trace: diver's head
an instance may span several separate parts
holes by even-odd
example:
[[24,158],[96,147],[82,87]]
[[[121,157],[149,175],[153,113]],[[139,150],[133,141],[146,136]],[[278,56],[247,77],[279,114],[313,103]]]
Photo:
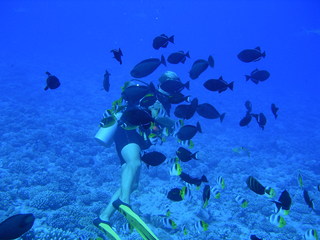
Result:
[[167,72],[163,73],[159,79],[159,84],[161,84],[166,81],[169,80],[181,81],[180,80],[180,79],[176,73],[172,71],[165,71]]

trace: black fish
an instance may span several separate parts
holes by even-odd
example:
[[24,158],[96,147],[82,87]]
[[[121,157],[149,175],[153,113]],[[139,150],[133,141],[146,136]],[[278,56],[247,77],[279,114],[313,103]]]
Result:
[[106,70],[105,74],[104,75],[103,86],[104,90],[108,92],[110,88],[110,84],[109,77],[111,74]]
[[246,117],[244,117],[240,120],[239,124],[242,128],[242,126],[246,126],[250,123],[252,118],[251,114],[247,112],[245,116]]
[[178,155],[179,160],[183,162],[187,162],[191,160],[192,159],[198,160],[197,155],[198,151],[193,153],[186,149],[182,147],[179,147],[177,151],[176,152],[177,157]]
[[210,91],[218,91],[220,93],[228,89],[228,88],[232,90],[233,90],[233,86],[234,82],[228,83],[227,82],[223,80],[222,76],[221,75],[219,79],[210,79],[208,80],[203,84],[205,88],[209,90]]
[[162,64],[166,66],[166,62],[164,57],[162,54],[161,59],[155,58],[150,58],[142,61],[136,65],[134,67],[131,71],[130,73],[132,77],[139,78],[141,78],[147,76],[153,72]]
[[60,86],[60,82],[58,78],[56,76],[52,75],[48,72],[45,73],[49,76],[48,77],[46,81],[46,88],[45,86],[44,90],[52,89],[55,89],[59,87]]
[[267,120],[264,114],[262,113],[259,114],[250,114],[254,117],[255,117],[256,120],[260,128],[261,127],[263,131],[266,124]]
[[288,191],[286,190],[282,192],[280,196],[278,201],[271,201],[275,203],[278,210],[279,212],[281,207],[284,210],[288,210],[286,211],[290,210],[291,204],[292,204],[292,200]]
[[160,152],[156,151],[152,151],[152,152],[145,153],[141,158],[142,161],[146,163],[148,167],[151,166],[157,166],[161,164],[166,160],[166,156]]
[[254,192],[260,195],[264,195],[265,192],[265,188],[258,180],[251,176],[249,176],[246,181],[248,187]]
[[202,182],[208,182],[208,181],[205,175],[204,175],[200,178],[194,178],[187,174],[183,172],[179,175],[181,179],[187,183],[197,186],[200,186]]
[[181,93],[178,93],[168,96],[168,99],[171,104],[178,104],[184,102],[184,101],[189,102],[190,102],[190,96],[186,96]]
[[173,35],[170,37],[166,36],[165,34],[161,34],[161,35],[156,37],[155,39],[154,37],[153,44],[153,48],[158,50],[158,49],[162,47],[162,48],[166,48],[169,42],[174,43],[174,35]]
[[178,188],[174,188],[169,191],[167,195],[167,198],[173,201],[177,201],[175,202],[182,201],[184,198],[185,192],[187,188],[185,187],[181,188],[183,189]]
[[203,195],[202,195],[204,203],[203,206],[204,209],[208,204],[208,202],[210,198],[210,187],[209,185],[205,185],[204,189],[203,190]]
[[177,118],[186,119],[190,119],[194,114],[195,113],[198,106],[198,99],[196,98],[194,98],[189,105],[185,104],[178,105],[175,110],[174,113],[174,114]]
[[190,58],[189,52],[184,53],[183,51],[178,51],[173,53],[168,56],[167,61],[172,64],[177,64],[181,62],[181,63],[185,63],[187,57]]
[[183,141],[192,139],[195,135],[198,132],[202,133],[201,127],[199,122],[197,122],[196,126],[190,125],[185,125],[180,128],[176,135],[177,136],[179,140]]
[[189,75],[191,79],[195,79],[198,78],[201,73],[205,71],[208,67],[209,66],[213,68],[214,66],[214,60],[212,56],[210,56],[208,57],[208,61],[206,60],[200,59],[195,61],[192,66],[190,72],[189,70]]
[[255,69],[256,70],[252,71],[250,75],[245,75],[246,79],[246,81],[247,81],[251,79],[254,83],[258,84],[260,81],[264,81],[266,80],[270,77],[270,73],[269,72],[265,70],[261,70]]
[[263,56],[263,58],[266,56],[265,52],[261,53],[261,51],[260,47],[256,47],[255,49],[246,49],[240,52],[237,56],[241,61],[246,62],[251,62],[260,60]]
[[109,52],[112,52],[113,54],[115,59],[121,64],[122,64],[122,58],[120,58],[124,55],[123,54],[120,48],[118,50],[114,49]]
[[135,104],[136,103],[145,96],[149,93],[151,92],[150,86],[137,84],[135,85],[134,85],[126,87],[125,88],[121,94],[123,99],[131,104],[131,103]]
[[121,122],[122,122],[129,126],[145,126],[149,124],[155,120],[152,117],[150,112],[148,112],[145,110],[135,107],[134,108],[130,108],[125,111],[122,115],[121,118]]
[[280,108],[276,107],[276,106],[273,102],[271,105],[271,110],[276,120],[278,116],[278,114],[277,113],[279,109]]
[[168,80],[160,84],[160,88],[164,91],[170,94],[175,94],[179,93],[185,88],[189,90],[189,81],[188,81],[185,83],[179,82],[181,81],[172,80]]
[[247,113],[251,113],[252,111],[252,104],[248,99],[245,103],[245,106],[247,110]]
[[31,229],[34,223],[35,219],[34,215],[32,214],[18,214],[8,218],[2,222],[0,224],[0,239],[3,240],[9,240],[18,238]]
[[142,108],[143,107],[147,108],[153,105],[157,100],[156,96],[150,93],[150,94],[145,95],[142,99],[139,100],[139,104]]
[[215,107],[208,103],[203,103],[198,105],[196,110],[199,115],[205,118],[210,119],[215,119],[220,118],[220,122],[222,122],[225,116],[225,113],[221,114],[215,109]]
[[307,190],[304,190],[303,192],[303,196],[305,201],[309,208],[314,209],[314,204],[312,199],[311,201],[309,194]]
[[255,235],[251,235],[250,238],[252,240],[261,240],[263,239],[259,238]]

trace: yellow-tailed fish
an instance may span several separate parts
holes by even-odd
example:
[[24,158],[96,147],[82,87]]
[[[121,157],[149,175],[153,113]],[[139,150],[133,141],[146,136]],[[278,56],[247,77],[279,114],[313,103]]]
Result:
[[305,240],[318,240],[319,238],[318,239],[318,234],[316,230],[314,229],[310,229],[306,231],[304,237]]
[[223,177],[222,176],[218,176],[216,180],[217,184],[223,189],[225,188],[225,181]]
[[196,231],[197,231],[198,235],[199,234],[204,231],[207,231],[209,226],[208,223],[204,222],[206,221],[201,220],[197,222],[196,222],[194,226]]
[[220,191],[219,190],[216,186],[215,186],[211,188],[211,192],[214,198],[219,199],[221,195]]
[[299,171],[298,176],[298,183],[300,188],[303,189],[303,184],[304,186],[303,182],[303,179],[301,174]]
[[286,222],[284,218],[278,214],[272,214],[269,219],[271,224],[272,224],[280,228],[284,227],[286,224]]
[[181,165],[178,163],[174,163],[170,170],[170,175],[173,176],[179,176],[181,174],[182,170]]
[[237,195],[235,199],[236,201],[242,208],[246,208],[248,205],[248,201],[242,197],[238,195],[238,197]]

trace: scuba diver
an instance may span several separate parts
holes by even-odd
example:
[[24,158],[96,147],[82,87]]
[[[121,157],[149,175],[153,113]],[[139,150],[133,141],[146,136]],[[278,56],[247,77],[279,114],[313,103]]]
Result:
[[[145,240],[158,239],[148,226],[144,222],[131,208],[130,203],[130,195],[138,186],[141,164],[141,159],[140,154],[142,150],[148,149],[151,145],[163,140],[163,138],[173,132],[175,122],[169,118],[171,105],[168,99],[169,94],[162,90],[156,89],[152,83],[148,84],[138,80],[126,82],[122,90],[121,98],[112,104],[112,109],[106,111],[104,117],[100,123],[100,128],[95,137],[98,141],[106,146],[110,146],[114,140],[121,165],[121,186],[113,195],[108,205],[102,212],[98,218],[94,219],[93,224],[101,230],[111,239],[119,240],[120,238],[111,226],[110,219],[114,212],[118,210],[138,232]],[[175,73],[168,71],[162,75],[159,80],[161,84],[167,80],[181,81]]]

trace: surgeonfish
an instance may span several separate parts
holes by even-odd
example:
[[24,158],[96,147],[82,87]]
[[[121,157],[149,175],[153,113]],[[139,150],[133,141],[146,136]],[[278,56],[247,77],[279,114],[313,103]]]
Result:
[[264,129],[264,128],[267,122],[267,120],[264,114],[262,113],[258,114],[251,114],[251,116],[253,116],[256,120],[260,128],[262,128],[263,131]]
[[225,80],[224,81],[221,75],[219,79],[210,79],[205,82],[203,84],[206,89],[210,91],[215,91],[219,93],[221,93],[225,91],[229,88],[230,90],[234,90],[233,89],[234,82],[227,83]]
[[196,109],[197,113],[201,116],[207,119],[220,119],[220,122],[222,122],[225,116],[225,113],[220,114],[216,109],[215,107],[208,103],[202,103],[204,104],[199,104]]
[[198,99],[196,98],[194,98],[191,102],[190,104],[182,104],[178,105],[175,109],[174,114],[177,118],[185,119],[189,119],[192,118],[197,109],[198,105]]
[[162,46],[162,48],[166,48],[169,42],[174,43],[174,35],[173,35],[170,37],[166,36],[168,35],[162,34],[161,35],[154,38],[153,41],[153,48],[157,50],[161,48]]
[[190,78],[194,80],[194,79],[198,78],[200,74],[204,72],[209,66],[213,68],[214,66],[214,60],[212,56],[210,56],[209,55],[208,60],[200,59],[195,61],[192,66],[190,72],[189,70],[189,74]]
[[163,153],[156,151],[151,151],[153,152],[144,153],[142,157],[141,156],[141,160],[147,164],[147,167],[152,166],[158,166],[163,163],[166,159],[166,157]]
[[248,205],[248,201],[239,195],[237,196],[236,196],[235,200],[242,208],[246,208]]
[[245,75],[246,79],[246,81],[250,80],[256,84],[260,83],[259,82],[267,80],[270,76],[270,73],[268,72],[269,71],[256,69],[252,71],[250,75]]
[[246,126],[250,123],[252,119],[252,115],[251,114],[247,112],[245,116],[240,120],[239,125],[242,127]]
[[202,130],[199,122],[197,122],[196,126],[192,125],[186,125],[182,126],[176,134],[177,138],[182,141],[186,140],[190,140],[191,139],[195,136],[197,132],[202,133]]
[[271,105],[271,110],[276,120],[278,116],[278,113],[277,113],[279,109],[280,108],[276,107],[276,106],[273,102]]
[[304,240],[317,240],[319,239],[317,231],[314,229],[310,229],[306,231],[304,235]]
[[103,86],[104,90],[107,92],[109,92],[110,86],[110,82],[109,78],[111,74],[106,70],[104,75]]
[[45,91],[49,89],[55,89],[57,88],[61,85],[59,79],[55,76],[51,74],[48,72],[45,73],[49,76],[48,77],[46,81],[46,87],[44,89]]
[[181,179],[182,180],[187,183],[191,184],[192,185],[199,186],[204,182],[208,182],[208,181],[205,175],[201,175],[203,176],[200,178],[196,178],[192,177],[189,175],[183,172],[182,171],[180,175],[179,175]]
[[269,219],[271,224],[272,224],[280,228],[284,227],[286,224],[286,222],[284,218],[278,214],[272,214]]
[[167,61],[172,64],[176,64],[180,63],[180,62],[184,64],[186,60],[186,58],[190,58],[189,52],[184,53],[184,51],[180,51],[172,53],[168,56]]
[[189,89],[190,82],[188,80],[186,83],[182,83],[181,81],[172,80],[168,80],[164,82],[158,86],[164,91],[167,93],[172,94],[177,94],[181,92],[184,88]]
[[289,213],[292,202],[291,196],[287,190],[284,190],[281,194],[278,200],[279,201],[271,201],[275,203],[276,207],[276,213],[282,212],[284,215],[288,215]]
[[121,64],[122,64],[122,58],[120,58],[124,55],[123,54],[120,48],[118,50],[116,49],[110,50],[112,51],[109,51],[113,53],[113,57]]
[[250,240],[264,240],[260,238],[259,238],[255,235],[251,235],[250,238]]
[[303,196],[305,201],[309,208],[314,209],[314,206],[313,199],[311,199],[307,190],[304,190],[303,192]]
[[261,59],[261,58],[265,58],[266,54],[265,52],[261,52],[261,51],[260,47],[257,47],[253,49],[246,49],[240,52],[237,56],[242,62],[247,62],[245,63],[257,61]]
[[180,146],[176,152],[177,157],[178,155],[179,160],[183,162],[187,162],[193,159],[198,160],[198,151],[193,153],[186,149],[182,147],[181,148]]
[[169,191],[167,195],[167,198],[171,200],[176,202],[181,201],[184,199],[186,194],[188,190],[187,187],[182,187],[181,189],[179,188],[174,188]]
[[10,240],[15,239],[20,237],[31,229],[34,223],[35,219],[34,215],[32,214],[16,214],[6,219],[2,222],[0,224],[0,239],[3,240]]
[[146,59],[140,62],[134,66],[130,73],[132,77],[137,78],[141,78],[145,77],[149,75],[153,72],[162,64],[166,66],[166,62],[164,56],[162,55],[160,59],[156,58],[152,58]]

